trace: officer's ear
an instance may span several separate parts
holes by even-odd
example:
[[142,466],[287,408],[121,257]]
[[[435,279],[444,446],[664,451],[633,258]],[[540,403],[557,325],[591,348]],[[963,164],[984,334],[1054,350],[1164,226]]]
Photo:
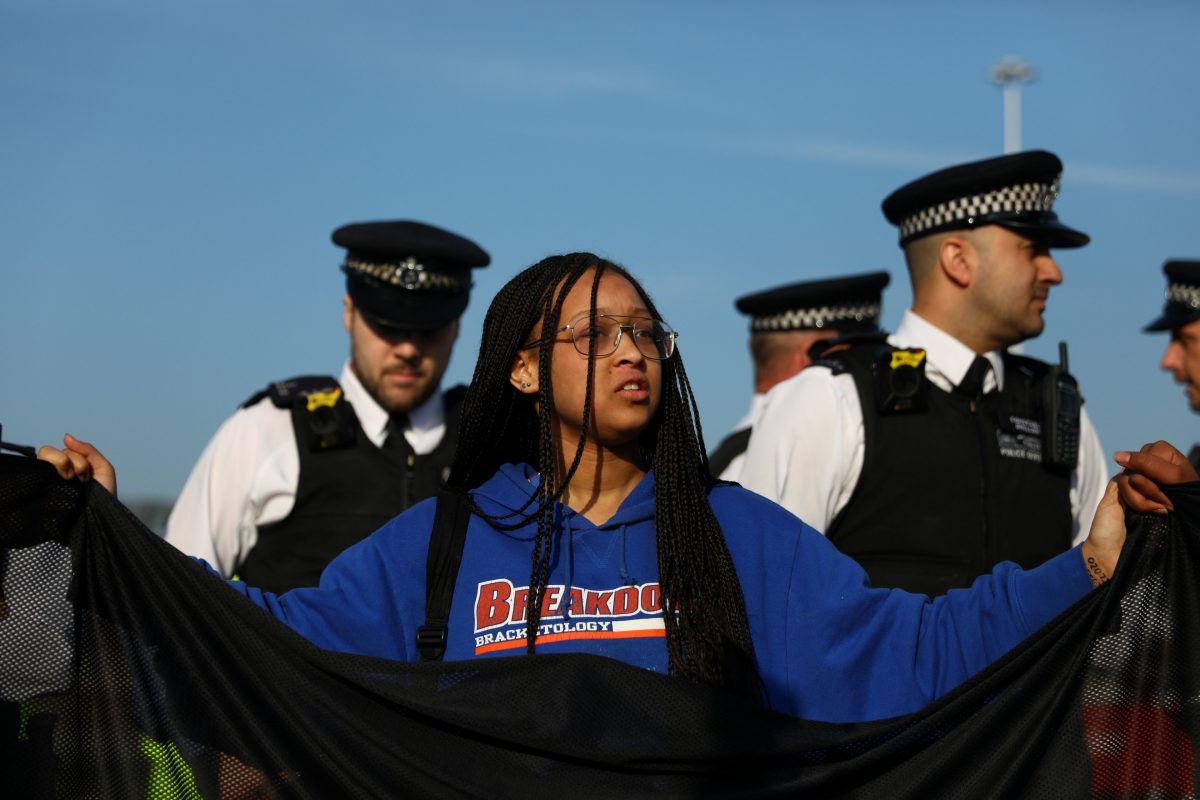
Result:
[[343,294],[343,320],[344,328],[348,334],[351,330],[354,310],[354,306],[350,296]]
[[972,283],[972,267],[976,260],[977,255],[975,246],[967,237],[956,234],[951,234],[943,238],[940,244],[938,254],[938,269],[956,286],[965,288]]

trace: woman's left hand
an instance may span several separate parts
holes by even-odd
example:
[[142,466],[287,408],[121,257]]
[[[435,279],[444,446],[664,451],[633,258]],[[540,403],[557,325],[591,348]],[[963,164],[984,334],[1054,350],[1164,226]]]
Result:
[[1097,509],[1089,535],[1080,548],[1090,577],[1096,586],[1103,584],[1113,575],[1126,537],[1125,520],[1126,509],[1141,513],[1166,514],[1173,506],[1161,487],[1198,480],[1196,471],[1181,452],[1163,440],[1143,446],[1138,452],[1121,451],[1115,454],[1115,461],[1126,469],[1111,481]]
[[64,448],[60,449],[47,445],[42,446],[38,452],[37,458],[53,465],[59,475],[66,479],[77,478],[84,482],[94,479],[112,494],[116,496],[116,480],[115,467],[92,445],[68,434],[64,435]]

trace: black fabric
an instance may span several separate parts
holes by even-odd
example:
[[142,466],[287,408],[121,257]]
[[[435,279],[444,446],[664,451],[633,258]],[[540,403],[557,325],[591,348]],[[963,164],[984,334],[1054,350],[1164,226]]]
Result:
[[867,724],[833,725],[800,721],[751,707],[730,695],[598,657],[565,654],[412,665],[318,651],[159,539],[102,489],[59,480],[45,464],[3,456],[0,463],[0,549],[3,556],[3,617],[0,621],[0,771],[7,796],[79,798],[256,797],[684,797],[717,796],[899,798],[1182,798],[1196,796],[1200,713],[1200,483],[1169,489],[1177,514],[1135,519],[1116,576],[980,675],[915,715]]
[[[285,519],[259,528],[257,542],[238,569],[239,576],[251,585],[278,593],[297,587],[316,586],[322,571],[332,559],[408,507],[437,493],[447,477],[457,443],[459,416],[466,387],[457,386],[444,393],[446,431],[439,445],[429,454],[416,456],[402,435],[388,447],[377,448],[362,431],[349,403],[339,400],[337,415],[348,416],[355,432],[347,446],[326,448],[299,446],[300,474],[293,509]],[[308,442],[312,429],[312,414],[301,397],[292,404],[293,428],[298,442]]]
[[709,455],[709,465],[711,474],[715,477],[719,477],[732,462],[737,457],[746,451],[752,432],[752,428],[746,428],[730,434],[721,441],[713,453]]
[[1001,561],[1012,561],[1028,569],[1069,548],[1073,533],[1069,471],[1042,464],[1043,382],[1047,367],[1040,361],[1006,354],[1004,390],[978,397],[989,362],[971,368],[976,382],[969,396],[929,386],[924,404],[916,410],[896,413],[880,412],[874,371],[881,362],[877,349],[888,346],[866,343],[827,355],[825,362],[853,374],[863,412],[865,442],[863,468],[849,501],[829,525],[826,535],[844,552],[860,562],[876,586],[901,588],[934,596],[966,585]]

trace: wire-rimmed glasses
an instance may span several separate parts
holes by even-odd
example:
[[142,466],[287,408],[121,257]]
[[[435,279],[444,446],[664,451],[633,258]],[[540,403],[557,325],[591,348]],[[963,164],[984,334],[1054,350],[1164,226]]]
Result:
[[[668,360],[675,351],[675,344],[679,334],[665,322],[653,318],[602,313],[597,313],[593,324],[589,319],[589,314],[585,313],[566,325],[553,331],[548,335],[553,336],[565,331],[570,331],[576,352],[586,356],[591,351],[598,357],[605,357],[615,352],[620,345],[621,338],[627,330],[638,351],[647,358],[654,360]],[[526,344],[525,349],[539,343],[539,339]]]

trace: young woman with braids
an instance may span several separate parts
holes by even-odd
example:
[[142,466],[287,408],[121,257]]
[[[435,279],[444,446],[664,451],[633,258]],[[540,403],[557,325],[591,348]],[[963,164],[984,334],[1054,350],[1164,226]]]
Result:
[[[697,409],[675,338],[644,290],[624,269],[589,253],[550,257],[521,272],[498,293],[487,314],[475,374],[464,406],[460,442],[448,485],[468,496],[471,514],[450,612],[445,659],[463,659],[535,653],[587,652],[744,693],[776,710],[813,720],[856,721],[905,714],[927,704],[999,656],[1112,573],[1125,534],[1120,499],[1139,510],[1155,510],[1167,501],[1154,484],[1188,480],[1182,455],[1162,444],[1117,456],[1127,473],[1108,490],[1086,544],[1027,572],[1005,563],[970,587],[935,599],[869,587],[863,570],[787,511],[735,485],[714,483],[709,476]],[[426,500],[332,562],[317,587],[277,596],[233,584],[255,602],[324,649],[417,661],[416,632],[425,619],[425,567],[435,504]],[[114,481],[110,467],[91,447],[70,439],[65,450],[43,449],[63,474]]]

